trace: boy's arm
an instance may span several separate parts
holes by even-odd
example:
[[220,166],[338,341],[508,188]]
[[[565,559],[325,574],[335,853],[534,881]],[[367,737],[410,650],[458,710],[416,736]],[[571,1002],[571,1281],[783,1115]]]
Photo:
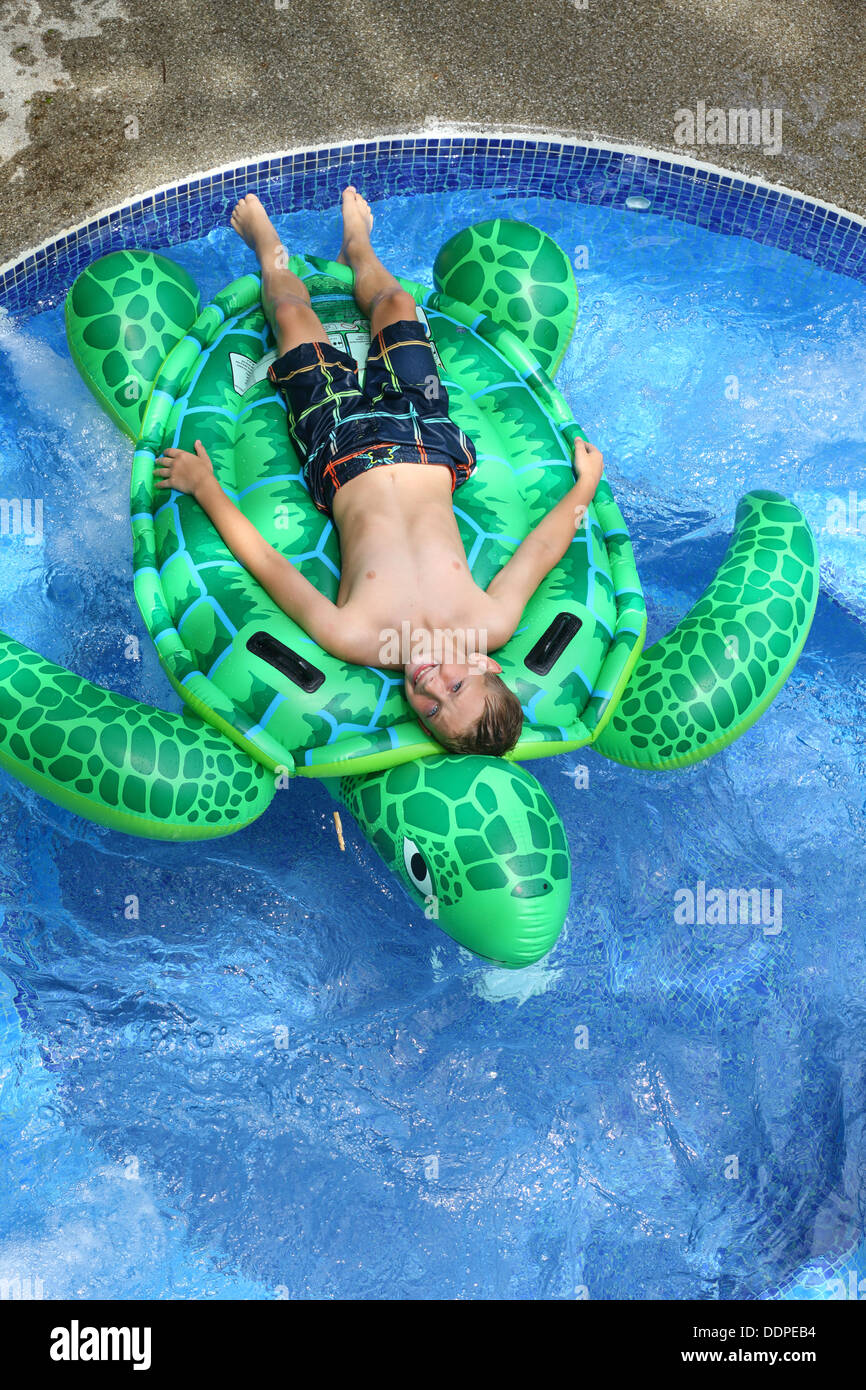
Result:
[[598,449],[578,438],[575,442],[575,465],[578,481],[529,534],[487,587],[487,594],[495,603],[495,617],[488,639],[490,650],[496,650],[509,639],[518,625],[527,602],[543,579],[562,558],[584,519],[603,472],[603,456]]
[[290,561],[266,541],[257,529],[224,492],[214,474],[211,462],[200,440],[195,440],[196,453],[170,448],[155,460],[155,486],[165,489],[170,488],[193,495],[205,512],[234,556],[262,586],[278,606],[303,628],[321,647],[340,659],[358,661],[358,656],[347,649],[357,644],[358,633],[354,644],[341,610],[313,586]]

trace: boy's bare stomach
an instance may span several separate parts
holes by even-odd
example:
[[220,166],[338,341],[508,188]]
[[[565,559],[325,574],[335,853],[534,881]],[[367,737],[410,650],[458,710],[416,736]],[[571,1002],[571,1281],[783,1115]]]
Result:
[[365,619],[396,627],[406,620],[417,626],[451,626],[471,620],[471,611],[487,598],[472,580],[453,510],[450,470],[444,465],[400,463],[373,468],[346,483],[334,496],[333,513],[341,544],[341,582],[336,606],[362,606]]

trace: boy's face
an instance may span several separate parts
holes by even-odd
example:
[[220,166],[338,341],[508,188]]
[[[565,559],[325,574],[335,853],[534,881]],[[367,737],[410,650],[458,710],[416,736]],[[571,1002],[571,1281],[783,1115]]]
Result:
[[452,738],[475,726],[482,715],[486,699],[484,675],[488,672],[501,673],[501,666],[490,657],[475,655],[465,664],[413,661],[404,667],[404,684],[406,696],[422,724],[435,739]]

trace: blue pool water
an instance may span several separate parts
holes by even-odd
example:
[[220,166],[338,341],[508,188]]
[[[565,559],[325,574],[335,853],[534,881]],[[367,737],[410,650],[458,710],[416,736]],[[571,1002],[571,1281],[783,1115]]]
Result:
[[[376,248],[395,271],[428,283],[437,247],[460,226],[498,213],[532,220],[577,257],[581,316],[557,382],[594,443],[631,529],[655,639],[696,599],[722,559],[738,496],[754,485],[779,489],[803,505],[819,538],[824,586],[811,636],[790,682],[754,730],[708,763],[676,774],[641,774],[607,763],[589,750],[531,765],[562,813],[574,856],[574,890],[565,932],[549,959],[522,973],[494,969],[463,952],[412,906],[344,814],[346,853],[338,852],[328,795],[315,785],[290,786],[252,828],[208,845],[141,842],[83,823],[0,774],[0,1155],[3,1165],[0,1276],[51,1297],[727,1298],[765,1294],[806,1264],[842,1266],[865,1228],[866,957],[863,908],[866,534],[835,534],[838,505],[866,508],[866,287],[783,252],[643,213],[468,190],[374,203]],[[135,698],[179,708],[145,636],[132,594],[127,495],[131,448],[98,408],[68,358],[60,300],[30,319],[0,318],[0,447],[5,497],[43,498],[43,538],[0,537],[0,624],[14,636],[78,672]],[[783,930],[675,922],[675,892],[706,885],[781,890]],[[231,230],[217,229],[198,242],[164,249],[196,276],[205,299],[254,263]],[[337,210],[278,217],[286,244],[327,256],[339,246]]]

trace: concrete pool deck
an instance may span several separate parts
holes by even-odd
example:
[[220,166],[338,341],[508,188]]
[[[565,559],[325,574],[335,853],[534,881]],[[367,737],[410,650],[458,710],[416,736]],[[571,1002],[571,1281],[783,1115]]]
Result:
[[[157,8],[151,0],[8,0],[0,19],[0,181],[4,187],[0,264],[133,196],[215,166],[247,162],[266,152],[405,133],[436,132],[439,128],[496,129],[651,146],[764,178],[866,216],[866,144],[863,54],[866,49],[866,9],[853,0],[657,0],[651,5],[617,0],[428,0],[230,0],[210,6],[188,0]],[[757,108],[766,114],[762,143],[678,144],[675,132],[688,133],[677,111],[695,112],[695,138],[711,126],[713,109]],[[779,117],[781,111],[781,148],[774,154]]]

